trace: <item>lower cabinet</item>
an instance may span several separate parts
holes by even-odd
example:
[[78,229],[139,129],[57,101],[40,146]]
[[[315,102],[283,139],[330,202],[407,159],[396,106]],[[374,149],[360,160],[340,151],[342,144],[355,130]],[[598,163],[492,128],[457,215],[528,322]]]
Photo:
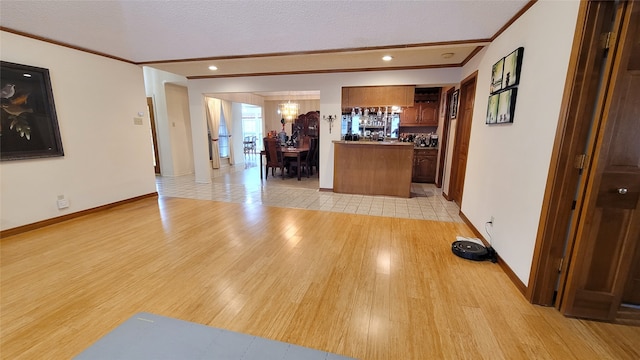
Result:
[[412,182],[425,183],[435,183],[437,161],[437,148],[416,148],[414,150]]

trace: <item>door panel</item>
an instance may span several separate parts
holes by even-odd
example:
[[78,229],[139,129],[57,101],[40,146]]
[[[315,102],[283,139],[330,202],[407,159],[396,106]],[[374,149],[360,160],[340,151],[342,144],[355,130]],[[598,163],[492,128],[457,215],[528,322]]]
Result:
[[636,252],[634,256],[633,267],[629,274],[629,278],[622,297],[622,303],[627,304],[631,304],[640,306],[640,261],[638,261],[640,258],[640,245],[636,245]]
[[636,294],[638,283],[629,280],[629,275],[639,261],[636,249],[640,240],[640,149],[638,116],[640,110],[640,71],[634,69],[631,53],[633,49],[638,49],[640,29],[639,6],[636,2],[627,2],[621,35],[620,48],[616,55],[611,83],[611,90],[607,95],[601,128],[597,135],[593,166],[588,176],[584,206],[581,213],[572,260],[561,310],[568,315],[605,320],[614,320],[619,306],[625,294]]
[[465,177],[470,136],[476,85],[476,73],[464,80],[461,85],[460,96],[460,101],[455,138],[449,194],[450,198],[459,205],[461,205]]

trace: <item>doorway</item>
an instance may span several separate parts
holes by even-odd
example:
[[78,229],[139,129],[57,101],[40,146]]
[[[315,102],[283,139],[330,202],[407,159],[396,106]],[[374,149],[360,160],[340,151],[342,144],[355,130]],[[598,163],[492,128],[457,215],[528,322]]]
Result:
[[[259,153],[262,148],[263,130],[262,107],[253,105],[241,103],[242,115],[242,130],[243,142],[250,146],[245,146],[244,154],[252,154]],[[247,144],[247,140],[252,143]]]
[[443,127],[441,135],[441,140],[439,145],[440,149],[440,155],[438,167],[438,171],[436,179],[435,184],[438,188],[442,188],[443,184],[444,176],[445,158],[446,160],[447,149],[449,133],[451,122],[451,104],[453,95],[455,88],[451,87],[446,93],[445,98],[446,100],[444,104],[445,108],[445,113],[443,123]]

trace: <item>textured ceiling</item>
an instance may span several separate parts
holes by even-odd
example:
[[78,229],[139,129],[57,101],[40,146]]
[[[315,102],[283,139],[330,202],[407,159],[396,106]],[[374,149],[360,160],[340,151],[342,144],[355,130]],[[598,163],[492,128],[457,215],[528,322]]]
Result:
[[[220,74],[281,72],[284,67],[270,65],[270,59],[258,58],[265,65],[253,64],[245,58],[263,54],[277,55],[273,61],[286,63],[286,68],[295,70],[302,65],[303,71],[380,67],[379,54],[370,49],[397,47],[401,49],[413,44],[456,43],[459,52],[454,60],[444,60],[440,54],[450,51],[441,46],[427,55],[418,53],[410,60],[395,56],[398,63],[385,65],[391,67],[457,64],[472,49],[493,36],[530,1],[526,0],[499,0],[359,1],[146,1],[121,0],[101,1],[21,1],[1,0],[0,5],[0,25],[7,30],[20,32],[138,63],[166,63],[172,60],[223,58],[219,61]],[[173,71],[186,76],[205,76],[213,74],[202,69],[204,62],[193,62],[193,66]],[[343,50],[369,50],[369,57],[350,63],[358,54]],[[326,50],[341,50],[342,57],[329,58]],[[460,47],[460,42],[471,42],[473,46]]]

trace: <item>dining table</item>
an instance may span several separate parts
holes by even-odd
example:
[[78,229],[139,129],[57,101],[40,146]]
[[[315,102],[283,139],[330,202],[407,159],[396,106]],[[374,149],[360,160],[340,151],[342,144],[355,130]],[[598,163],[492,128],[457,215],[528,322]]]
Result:
[[[301,170],[300,165],[302,156],[306,156],[309,150],[309,146],[305,146],[301,147],[282,147],[281,151],[285,158],[295,159],[297,166],[297,180],[301,182]],[[266,156],[266,152],[267,151],[263,150],[259,153],[261,154],[260,159],[260,178],[263,179],[263,170],[262,168],[263,164],[263,159],[262,161],[263,156]],[[269,176],[267,173],[265,178]]]

